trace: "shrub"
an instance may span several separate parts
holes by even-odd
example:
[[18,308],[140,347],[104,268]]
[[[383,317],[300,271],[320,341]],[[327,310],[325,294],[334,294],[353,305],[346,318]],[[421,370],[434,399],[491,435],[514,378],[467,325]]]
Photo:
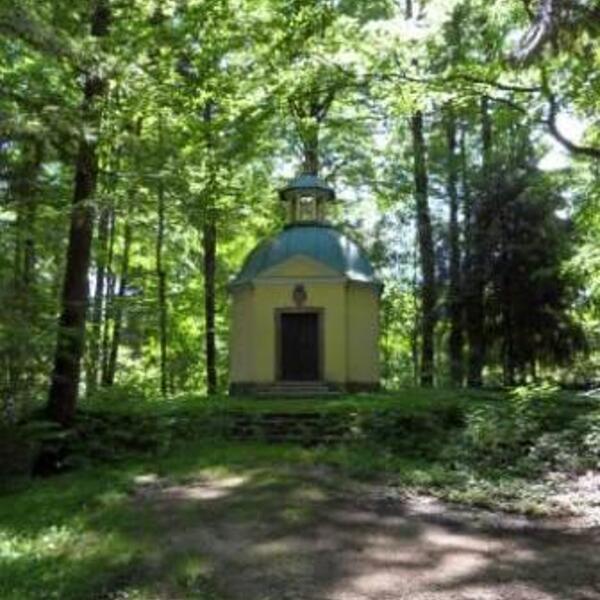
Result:
[[431,456],[437,455],[443,446],[450,438],[458,428],[464,425],[464,407],[458,403],[448,403],[423,411],[411,413],[394,410],[383,410],[366,413],[362,416],[359,426],[363,437],[368,441],[382,445],[396,452],[401,452],[408,455]]
[[466,426],[463,438],[466,448],[482,461],[497,465],[511,463],[527,454],[528,449],[542,432],[550,428],[556,420],[559,396],[556,389],[548,386],[527,386],[514,389],[506,401],[475,406],[466,413]]
[[31,471],[35,453],[35,446],[22,429],[16,426],[4,425],[0,425],[0,478],[9,476],[29,474]]
[[34,420],[19,424],[4,424],[0,426],[0,476],[21,475],[27,475],[35,471],[37,462],[40,456],[41,450],[45,445],[51,453],[59,441],[65,439],[70,433],[61,429],[56,423],[40,420]]
[[582,434],[582,439],[581,450],[584,457],[590,464],[591,468],[600,469],[600,411],[599,411],[590,416],[582,417],[578,425]]
[[497,403],[475,407],[468,411],[466,428],[462,437],[462,450],[469,454],[469,459],[491,466],[509,466],[516,471],[539,472],[550,470],[577,471],[600,467],[600,412],[593,406],[582,406],[561,396],[557,389],[547,386],[537,387],[530,386],[514,389],[506,402]]

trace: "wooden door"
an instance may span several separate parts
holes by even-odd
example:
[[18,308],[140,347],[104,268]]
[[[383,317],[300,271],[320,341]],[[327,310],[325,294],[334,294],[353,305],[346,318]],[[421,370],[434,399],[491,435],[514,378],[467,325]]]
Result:
[[280,367],[281,379],[287,381],[317,381],[319,377],[319,314],[315,312],[300,312],[296,313],[282,313],[280,321]]

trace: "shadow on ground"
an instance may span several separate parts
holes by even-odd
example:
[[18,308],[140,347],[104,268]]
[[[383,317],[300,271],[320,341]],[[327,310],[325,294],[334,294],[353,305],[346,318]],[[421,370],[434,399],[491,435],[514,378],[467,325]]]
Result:
[[459,509],[424,497],[406,497],[381,484],[360,484],[340,478],[334,469],[300,465],[265,465],[253,455],[244,457],[243,465],[226,463],[218,453],[205,459],[201,470],[189,467],[198,459],[193,457],[178,470],[168,463],[161,467],[178,480],[150,473],[119,471],[102,479],[101,472],[92,472],[83,485],[81,476],[59,478],[33,489],[24,501],[0,512],[0,599],[12,600],[57,598],[83,600],[386,600],[600,600],[600,532],[597,528],[577,531],[489,512]]
[[425,499],[390,499],[370,488],[341,485],[328,471],[313,469],[289,471],[249,471],[234,477],[205,477],[174,486],[157,481],[139,487],[133,501],[142,510],[147,510],[157,526],[153,533],[164,557],[183,556],[192,561],[196,555],[215,580],[223,597],[252,600],[379,600],[409,598],[415,600],[553,599],[590,600],[600,598],[599,531],[567,532],[522,521],[479,519],[477,511],[457,512]]

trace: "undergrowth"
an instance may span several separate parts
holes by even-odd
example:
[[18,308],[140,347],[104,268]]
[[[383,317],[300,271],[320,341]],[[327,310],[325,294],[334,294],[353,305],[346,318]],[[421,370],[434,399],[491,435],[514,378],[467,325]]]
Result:
[[[210,565],[201,553],[176,553],[160,543],[165,535],[162,526],[132,501],[138,476],[150,474],[160,480],[187,482],[206,472],[221,476],[240,474],[249,481],[285,485],[295,471],[327,468],[324,479],[332,487],[341,479],[374,479],[403,494],[411,490],[462,503],[543,515],[556,509],[549,500],[553,472],[578,473],[600,467],[600,412],[597,402],[568,398],[552,389],[522,388],[503,398],[465,398],[451,392],[435,405],[435,394],[416,395],[401,408],[401,397],[375,402],[370,410],[326,411],[328,417],[354,414],[355,440],[331,444],[269,444],[259,440],[235,442],[200,427],[198,421],[226,417],[230,407],[215,402],[208,410],[189,401],[140,413],[86,405],[73,429],[64,432],[40,420],[23,423],[20,432],[32,447],[43,444],[67,472],[43,479],[9,479],[0,501],[0,598],[8,600],[33,600],[45,598],[115,600],[122,597],[143,600],[156,597],[197,598],[203,600],[223,600]],[[238,514],[253,513],[259,508],[240,499]],[[353,397],[348,405],[352,407],[366,399]]]

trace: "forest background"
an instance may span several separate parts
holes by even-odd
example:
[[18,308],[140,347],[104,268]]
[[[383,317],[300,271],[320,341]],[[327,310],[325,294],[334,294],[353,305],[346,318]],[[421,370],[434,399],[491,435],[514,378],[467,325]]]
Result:
[[0,8],[0,393],[4,419],[11,421],[43,402],[54,421],[71,422],[79,396],[113,388],[167,396],[192,391],[217,395],[227,389],[228,282],[251,247],[283,226],[284,215],[275,192],[287,178],[315,162],[340,199],[330,218],[366,248],[385,283],[381,319],[382,384],[390,390],[403,386],[509,386],[543,380],[586,387],[597,382],[600,363],[600,43],[600,6],[591,0],[426,1],[286,0],[72,0],[1,2]]

